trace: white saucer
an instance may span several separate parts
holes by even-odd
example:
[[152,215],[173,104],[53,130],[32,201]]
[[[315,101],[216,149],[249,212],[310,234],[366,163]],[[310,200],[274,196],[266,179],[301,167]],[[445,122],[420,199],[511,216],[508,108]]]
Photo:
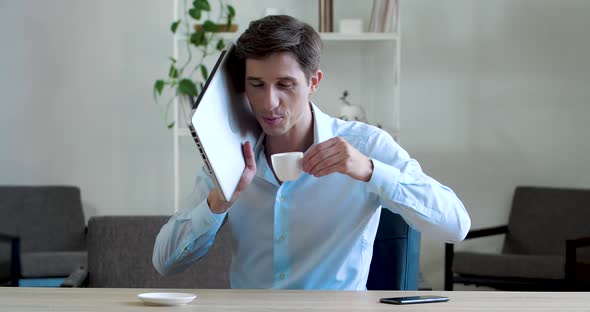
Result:
[[155,305],[165,305],[169,306],[178,305],[183,305],[188,303],[194,300],[197,296],[193,294],[185,293],[163,293],[145,293],[139,294],[136,296],[146,304]]

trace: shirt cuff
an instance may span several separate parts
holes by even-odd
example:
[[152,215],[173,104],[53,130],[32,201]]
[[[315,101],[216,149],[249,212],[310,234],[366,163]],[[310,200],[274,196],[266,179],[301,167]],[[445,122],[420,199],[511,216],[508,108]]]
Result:
[[384,198],[393,198],[394,193],[397,189],[399,182],[400,170],[392,166],[386,164],[375,159],[372,159],[373,165],[373,173],[370,180],[368,182],[369,190]]
[[200,233],[204,233],[209,231],[214,228],[219,228],[227,214],[227,211],[220,214],[216,214],[212,212],[210,208],[206,199],[203,202],[193,209],[191,213],[191,217],[193,229],[193,232]]

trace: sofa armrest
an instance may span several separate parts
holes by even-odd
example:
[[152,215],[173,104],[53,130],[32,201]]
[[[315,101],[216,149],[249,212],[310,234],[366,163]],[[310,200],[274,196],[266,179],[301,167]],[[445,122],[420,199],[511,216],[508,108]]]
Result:
[[565,276],[567,283],[574,287],[575,282],[576,278],[577,256],[577,249],[590,246],[590,236],[588,237],[581,237],[574,239],[566,240],[566,248],[565,271]]
[[566,240],[566,249],[575,249],[590,246],[590,236],[586,237],[581,237],[574,239],[570,240]]
[[0,241],[8,241],[12,243],[14,240],[18,240],[20,238],[18,237],[13,235],[2,233],[0,231]]
[[0,233],[0,241],[6,241],[10,242],[11,246],[10,272],[10,278],[12,286],[18,286],[18,281],[21,273],[20,264],[20,237],[4,233]]
[[490,236],[495,235],[504,234],[508,233],[508,226],[506,225],[501,225],[503,226],[499,226],[469,231],[465,239],[471,239]]
[[84,267],[80,267],[69,275],[60,286],[61,287],[82,287],[86,286],[88,281],[87,276],[88,278],[88,272],[86,268]]

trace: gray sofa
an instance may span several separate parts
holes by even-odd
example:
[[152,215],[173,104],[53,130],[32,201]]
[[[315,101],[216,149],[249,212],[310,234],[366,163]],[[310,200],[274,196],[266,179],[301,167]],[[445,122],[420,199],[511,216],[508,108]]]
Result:
[[[161,276],[154,268],[152,262],[152,253],[155,239],[160,229],[168,220],[171,216],[102,216],[89,218],[88,227],[88,274],[86,282],[88,287],[145,288],[203,288],[216,289],[229,288],[229,267],[231,259],[231,242],[227,228],[223,227],[218,234],[214,245],[204,257],[184,272],[170,276]],[[73,286],[79,286],[81,282],[73,280],[67,282]],[[78,277],[86,277],[80,271]]]
[[[91,218],[88,223],[88,271],[79,271],[65,282],[67,286],[146,288],[230,288],[229,275],[232,248],[229,230],[225,225],[218,234],[214,244],[205,256],[184,272],[171,276],[161,276],[154,268],[152,262],[152,254],[155,239],[160,229],[168,220],[170,216],[102,216]],[[398,216],[384,209],[374,249],[374,256],[367,285],[368,289],[391,290],[410,290],[418,288],[419,252],[420,234],[411,228]]]
[[67,276],[80,267],[86,265],[85,221],[82,206],[79,187],[71,186],[0,186],[0,250],[0,284],[16,286],[21,285],[50,286]]

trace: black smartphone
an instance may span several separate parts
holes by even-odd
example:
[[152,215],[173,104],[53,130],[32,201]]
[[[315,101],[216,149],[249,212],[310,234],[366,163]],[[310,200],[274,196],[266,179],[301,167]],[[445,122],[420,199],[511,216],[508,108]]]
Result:
[[413,296],[401,297],[381,298],[380,301],[381,303],[396,304],[402,305],[403,304],[414,304],[423,303],[444,302],[449,301],[449,297],[427,295],[429,296]]

